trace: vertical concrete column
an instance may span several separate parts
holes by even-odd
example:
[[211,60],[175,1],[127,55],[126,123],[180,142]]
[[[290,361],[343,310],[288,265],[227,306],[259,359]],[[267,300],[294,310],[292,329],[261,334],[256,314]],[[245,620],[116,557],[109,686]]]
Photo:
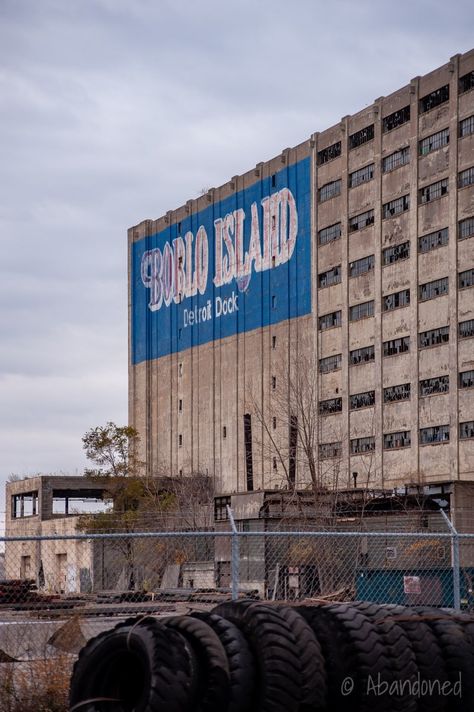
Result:
[[418,169],[419,81],[419,76],[410,81],[410,202],[409,221],[410,255],[408,267],[410,276],[410,305],[409,309],[411,366],[412,379],[411,384],[410,416],[411,426],[411,464],[413,475],[412,479],[417,482],[421,481],[420,473],[419,452],[419,363],[418,336],[419,325],[418,310]]
[[[317,204],[317,173],[318,169],[317,162],[318,142],[319,132],[315,132],[311,137],[310,141],[311,155],[311,181],[310,185],[311,197],[311,282],[312,336],[312,346],[313,354],[310,360],[316,373],[314,374],[315,380],[316,394],[320,395],[320,376],[318,367],[320,354],[318,332],[318,306],[317,297],[318,293],[317,286],[318,262],[318,232],[319,226]],[[318,465],[318,474],[320,474],[319,457],[320,432],[319,421],[319,412],[318,414],[318,426],[315,430],[315,437],[314,444]]]
[[382,241],[382,107],[383,96],[374,101],[373,109],[374,131],[374,144],[375,182],[376,180],[374,203],[374,237],[375,255],[374,278],[374,345],[376,350],[375,367],[376,371],[375,382],[375,399],[373,433],[375,437],[375,461],[374,474],[377,481],[369,484],[384,487],[383,460],[383,357],[382,349],[383,335],[382,288],[382,253],[381,249]]
[[349,257],[348,211],[349,193],[348,183],[349,161],[349,116],[345,116],[340,121],[341,134],[341,144],[342,164],[341,177],[342,181],[341,192],[341,213],[340,218],[342,226],[341,265],[342,295],[342,324],[341,345],[342,357],[341,390],[343,422],[341,435],[342,447],[341,468],[339,486],[351,488],[353,486],[351,482],[349,445],[350,437],[350,422],[349,399],[350,386],[349,351],[349,279],[348,271]]
[[449,384],[450,440],[449,447],[450,475],[452,480],[459,479],[459,410],[458,369],[458,205],[458,194],[457,187],[458,165],[458,105],[459,54],[450,59],[449,67],[451,75],[449,90],[450,95],[449,156],[449,172],[450,178],[448,204],[448,224],[449,240],[448,244],[449,276]]

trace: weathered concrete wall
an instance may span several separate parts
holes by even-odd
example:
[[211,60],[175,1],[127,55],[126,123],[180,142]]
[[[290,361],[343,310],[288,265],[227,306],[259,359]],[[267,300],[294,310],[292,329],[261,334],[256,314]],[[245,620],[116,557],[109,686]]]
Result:
[[[459,137],[459,121],[474,114],[474,90],[458,94],[458,78],[474,70],[473,50],[425,76],[416,78],[391,96],[378,98],[372,105],[292,149],[157,220],[144,222],[128,231],[130,243],[181,219],[279,169],[284,161],[292,163],[310,154],[312,159],[312,315],[215,342],[151,362],[129,367],[129,419],[142,435],[143,453],[151,472],[167,471],[177,475],[199,470],[213,475],[218,492],[231,493],[248,490],[246,482],[243,415],[252,412],[253,399],[269,419],[276,409],[272,378],[284,364],[303,352],[315,363],[328,356],[342,354],[341,368],[318,376],[319,399],[342,398],[342,413],[319,419],[317,444],[341,441],[341,454],[322,466],[329,480],[338,479],[339,487],[351,487],[353,471],[368,487],[391,487],[408,483],[474,480],[474,439],[459,440],[459,423],[474,419],[474,390],[457,389],[459,371],[474,369],[474,339],[458,339],[458,322],[474,318],[474,290],[457,288],[458,272],[474,267],[474,239],[457,240],[458,221],[474,215],[474,186],[457,190],[457,172],[474,164],[474,136]],[[269,450],[269,439],[253,417],[253,490],[286,485],[280,466],[274,468]],[[423,302],[418,299],[418,286],[446,276],[449,280],[449,294]],[[419,381],[449,374],[449,393],[423,397],[419,396]],[[450,442],[420,445],[419,428],[449,424]],[[448,227],[449,243],[425,253],[418,253],[418,237]],[[449,343],[418,349],[418,333],[449,325]],[[450,143],[421,157],[418,141],[447,128]],[[422,205],[419,190],[446,178],[450,179],[448,194]],[[403,449],[383,450],[383,434],[410,430],[412,443]],[[450,100],[421,114],[420,99],[447,84]],[[382,249],[410,242],[409,258],[383,265]],[[383,312],[384,296],[409,288],[410,305]],[[349,395],[375,390],[375,405],[360,411],[350,411]],[[382,160],[404,147],[410,149],[409,163],[383,173]],[[384,403],[383,388],[411,383],[410,399]],[[368,454],[350,454],[350,439],[375,436],[375,452]],[[383,357],[383,343],[408,336],[410,340],[409,352]],[[409,106],[411,119],[391,130],[383,131],[383,118]],[[319,289],[317,275],[341,264],[341,283]],[[374,300],[374,316],[349,322],[349,307]],[[382,206],[405,195],[410,195],[410,209],[385,218]],[[374,178],[351,189],[349,177],[352,172],[374,163]],[[318,231],[339,222],[343,225],[340,239],[319,246]],[[326,331],[318,331],[318,317],[339,310],[343,313],[341,325]],[[374,345],[375,360],[351,366],[349,351]],[[361,276],[350,277],[350,264],[374,254],[374,268]],[[318,202],[318,188],[341,179],[341,194],[322,203]],[[349,137],[373,123],[374,138],[351,150]],[[373,209],[373,221],[361,230],[349,231],[350,218]],[[341,141],[340,157],[318,165],[318,152]],[[308,484],[308,473],[299,467],[296,486]],[[287,430],[279,424],[276,437],[287,438]],[[280,380],[275,389],[285,388]]]

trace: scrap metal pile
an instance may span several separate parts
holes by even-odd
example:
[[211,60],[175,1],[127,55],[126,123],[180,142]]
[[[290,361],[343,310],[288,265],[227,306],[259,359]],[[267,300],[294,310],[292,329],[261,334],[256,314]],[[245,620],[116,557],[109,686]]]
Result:
[[337,712],[471,712],[474,708],[474,616],[446,610],[374,604],[363,602],[286,606],[243,601],[222,603],[210,611],[157,619],[150,616],[130,619],[90,640],[80,653],[72,674],[69,712]]

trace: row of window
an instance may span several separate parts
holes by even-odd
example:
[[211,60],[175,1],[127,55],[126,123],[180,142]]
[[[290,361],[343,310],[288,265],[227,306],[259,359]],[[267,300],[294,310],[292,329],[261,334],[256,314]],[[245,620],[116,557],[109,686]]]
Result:
[[[423,156],[430,152],[449,144],[449,129],[444,129],[424,138],[419,141],[419,155]],[[382,119],[382,130],[384,134],[410,121],[410,106],[405,107]],[[341,141],[337,141],[331,145],[318,151],[317,159],[317,163],[321,166],[339,157],[342,153],[342,146]],[[374,125],[372,124],[349,136],[349,150],[361,146],[374,138]],[[459,137],[467,136],[474,132],[474,116],[470,116],[459,121]],[[428,99],[431,95],[423,98]],[[393,168],[389,168],[386,170],[393,170]],[[442,95],[438,94],[438,98]]]
[[[448,244],[449,236],[448,228],[446,227],[422,236],[418,238],[418,252],[425,253],[444,245]],[[382,258],[383,265],[390,264],[398,260],[408,258],[410,254],[410,241],[406,242],[390,247],[384,249],[382,253]],[[338,239],[342,236],[342,225],[340,222],[321,229],[318,233],[318,241],[321,246],[332,242]],[[353,232],[366,227],[374,222],[374,211],[372,210],[350,219],[349,226],[349,232]],[[458,222],[458,239],[464,239],[474,235],[474,217],[469,217]],[[472,172],[474,169],[468,169]]]
[[[449,192],[449,179],[446,178],[419,189],[419,204],[425,204],[444,196]],[[410,196],[406,195],[391,201],[383,205],[383,218],[386,219],[408,210],[410,206]],[[371,181],[374,176],[374,163],[349,174],[349,188]],[[341,179],[337,179],[322,186],[318,191],[319,201],[321,203],[340,195],[342,183]],[[474,184],[474,166],[458,173],[458,188],[461,189]],[[402,154],[401,150],[387,157],[387,166],[392,166],[389,170],[402,165],[401,161],[408,162],[405,158],[406,154]],[[388,159],[393,159],[392,163]]]
[[[449,327],[447,326],[423,332],[418,335],[419,350],[443,344],[449,342]],[[389,357],[409,352],[410,350],[410,337],[407,336],[385,341],[382,348],[383,357]],[[375,350],[374,346],[368,346],[350,351],[349,356],[349,364],[354,366],[359,364],[371,362],[375,360]],[[320,359],[319,364],[319,369],[321,373],[325,373],[339,369],[342,365],[342,354],[338,354]],[[459,323],[459,338],[470,338],[474,337],[474,319]]]
[[[444,394],[449,392],[449,375],[443,375],[421,380],[419,382],[419,393],[420,397],[427,397],[433,395]],[[383,393],[383,399],[384,403],[389,403],[409,400],[411,396],[411,383],[406,383],[384,388]],[[365,392],[352,395],[349,398],[349,410],[355,410],[373,406],[375,403],[375,390]],[[342,412],[342,398],[333,398],[319,402],[319,411],[320,415],[329,415]],[[459,389],[470,389],[474,387],[474,371],[471,370],[459,373],[458,379]]]
[[[448,277],[424,284],[419,286],[419,297],[421,301],[448,293]],[[419,245],[420,253],[427,252],[440,246],[446,245],[448,240],[448,228],[420,238]],[[410,254],[410,243],[406,242],[394,247],[387,248],[382,251],[382,262],[383,266],[408,258]],[[349,277],[353,278],[367,273],[373,270],[375,265],[375,255],[371,255],[349,263]],[[322,288],[340,283],[342,279],[341,264],[318,275],[318,287]],[[474,219],[469,219],[468,224],[463,225],[462,239],[472,236],[474,229]],[[403,291],[384,298],[384,311],[389,308],[385,303],[390,303],[390,299],[403,294]],[[403,290],[407,293],[405,302],[395,305],[400,306],[409,304],[409,290]],[[399,296],[400,300],[404,298]]]
[[[418,296],[420,303],[445,295],[449,293],[449,277],[445,277],[418,286]],[[385,296],[382,301],[382,308],[384,312],[410,305],[410,289],[405,289]],[[374,300],[372,300],[349,307],[349,321],[356,321],[374,315]],[[318,284],[320,288],[337,284],[341,282],[341,265],[318,275]],[[460,290],[474,286],[474,268],[458,273],[458,286]],[[337,312],[333,312],[329,315],[323,315],[330,317],[329,323]],[[340,326],[340,316],[337,322],[329,325],[333,326]],[[319,328],[325,329],[330,327],[323,322],[324,326]]]
[[[449,442],[450,438],[450,429],[449,425],[442,425],[423,428],[419,429],[419,445],[426,445]],[[400,431],[396,432],[383,434],[383,449],[385,450],[406,448],[411,446],[411,431]],[[354,438],[350,440],[350,455],[369,453],[375,450],[375,436],[367,436],[369,437]],[[320,459],[336,458],[342,456],[342,442],[333,442],[331,443],[322,443],[319,447],[319,455]],[[468,421],[459,424],[459,437],[461,440],[466,439],[474,439],[474,421]]]

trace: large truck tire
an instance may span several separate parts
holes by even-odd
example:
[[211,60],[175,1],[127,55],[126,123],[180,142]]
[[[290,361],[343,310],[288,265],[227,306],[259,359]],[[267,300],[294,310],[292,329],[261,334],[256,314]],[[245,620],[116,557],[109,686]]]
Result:
[[328,709],[332,712],[347,712],[355,710],[359,712],[387,712],[390,708],[387,695],[378,693],[378,684],[390,678],[390,662],[380,633],[368,616],[348,604],[323,604],[312,606],[300,606],[296,607],[311,627],[320,643],[326,663],[328,683]]
[[155,619],[142,617],[128,620],[90,640],[81,651],[73,669],[70,690],[70,712],[150,712],[156,710],[163,712],[189,712],[193,711],[192,653],[181,636],[173,630],[168,630]]
[[415,654],[410,641],[403,628],[391,617],[387,615],[387,611],[379,605],[363,601],[358,601],[351,604],[360,611],[367,615],[376,625],[377,629],[380,633],[390,662],[389,683],[393,683],[391,696],[391,705],[394,711],[403,712],[417,712],[418,705],[415,685],[418,675],[418,668]]
[[300,706],[300,712],[325,710],[327,702],[327,689],[326,666],[320,644],[308,623],[295,608],[288,606],[278,606],[278,610],[288,623],[296,638],[301,663],[302,685],[302,696]]
[[213,612],[231,621],[241,630],[247,640],[256,660],[257,668],[257,680],[254,704],[250,709],[254,712],[298,712],[301,696],[302,675],[297,642],[291,628],[277,609],[257,603],[245,603],[241,605],[237,602],[225,602],[214,608]]
[[226,712],[230,697],[230,681],[229,664],[225,650],[218,636],[207,622],[190,616],[183,615],[162,619],[165,626],[178,632],[185,637],[192,648],[197,662],[196,675],[197,690],[193,708],[197,712]]
[[443,712],[445,708],[445,697],[437,693],[437,681],[442,686],[449,679],[440,645],[435,634],[427,623],[412,608],[396,604],[381,604],[381,609],[394,619],[399,626],[403,628],[409,640],[415,656],[419,675],[420,694],[418,698],[418,712]]
[[194,612],[190,615],[203,621],[212,628],[219,638],[225,650],[229,666],[230,684],[230,697],[228,705],[228,712],[238,712],[251,709],[252,702],[255,689],[255,673],[256,663],[249,646],[242,632],[230,621],[214,613],[208,612]]
[[472,712],[474,705],[474,651],[472,647],[470,635],[456,619],[448,612],[444,612],[439,609],[426,606],[412,608],[430,627],[437,637],[443,656],[449,680],[451,684],[451,691],[449,695],[445,695],[446,709],[450,712]]

